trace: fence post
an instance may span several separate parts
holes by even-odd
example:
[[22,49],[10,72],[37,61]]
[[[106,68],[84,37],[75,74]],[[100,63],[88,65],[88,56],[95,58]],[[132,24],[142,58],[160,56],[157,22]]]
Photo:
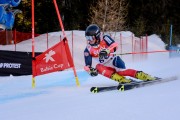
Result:
[[148,50],[148,35],[146,33],[146,53]]
[[172,33],[173,25],[171,25],[170,28],[170,47],[172,44]]
[[47,50],[49,47],[48,48],[49,44],[48,40],[49,42],[48,37],[48,31],[46,35],[47,37]]
[[13,35],[12,37],[13,32],[12,34],[12,29],[10,30],[11,29],[7,30],[6,31],[6,45],[11,44],[13,43],[12,39]]
[[122,34],[120,32],[120,48],[122,54]]
[[14,38],[15,50],[16,52],[16,29],[14,29]]

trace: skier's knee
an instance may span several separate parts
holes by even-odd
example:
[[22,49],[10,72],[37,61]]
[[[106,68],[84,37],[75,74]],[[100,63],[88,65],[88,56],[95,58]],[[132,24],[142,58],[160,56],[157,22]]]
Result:
[[110,67],[107,67],[101,64],[97,64],[96,66],[96,70],[97,69],[99,74],[103,74],[102,75],[107,77],[110,78],[115,71],[115,69]]

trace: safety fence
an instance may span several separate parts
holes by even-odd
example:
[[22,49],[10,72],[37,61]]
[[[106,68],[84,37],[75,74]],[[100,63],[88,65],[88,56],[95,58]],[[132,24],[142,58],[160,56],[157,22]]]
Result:
[[[0,31],[0,44],[3,45],[12,44],[16,44],[22,41],[27,40],[32,38],[32,33],[28,33],[16,31],[16,29],[12,30],[8,30]],[[35,34],[35,37],[39,36],[41,34]]]
[[[117,50],[116,53],[119,54],[127,53],[134,52],[132,53],[139,52],[147,52],[148,42],[148,36],[143,36],[139,38],[134,36],[134,34],[130,32],[118,32],[109,34],[119,45]],[[38,52],[42,52],[46,50],[56,44],[60,41],[62,40],[62,33],[60,30],[58,34],[58,32],[50,33],[39,34],[35,34],[35,51]],[[78,31],[75,30],[71,31],[66,31],[67,36],[70,48],[71,53],[74,59],[75,58],[79,56],[79,54],[78,52],[80,48],[82,52],[83,52],[87,42],[84,36],[84,31]],[[12,48],[14,44],[14,51],[24,51],[22,47],[21,48],[19,44],[16,43],[19,43],[23,41],[31,39],[32,36],[31,33],[25,33],[14,30],[15,31],[11,31],[12,35],[12,38],[13,42],[11,42]],[[125,56],[128,57],[130,58],[128,59],[137,60],[142,60],[146,59],[147,55],[148,54],[132,54],[132,55]],[[7,31],[5,31],[0,33],[0,38],[1,44],[5,44],[6,37]],[[28,52],[32,51],[32,48],[30,44],[28,49],[27,47],[26,50]],[[39,45],[38,41],[41,41]],[[123,58],[124,56],[120,56]],[[79,53],[82,54],[84,53]]]
[[[148,35],[142,36],[140,38],[135,36],[133,33],[129,32],[119,32],[115,33],[111,33],[110,35],[119,45],[119,49],[117,50],[117,54],[121,55],[122,58],[127,58],[128,60],[135,61],[144,60],[146,59],[148,54],[141,54],[140,53],[144,52],[147,52],[148,48]],[[127,56],[126,52],[127,53],[139,53],[140,54],[133,54],[132,54]]]

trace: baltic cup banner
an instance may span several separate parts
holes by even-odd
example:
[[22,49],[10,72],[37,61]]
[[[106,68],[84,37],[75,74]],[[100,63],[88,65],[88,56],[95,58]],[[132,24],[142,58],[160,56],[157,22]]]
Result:
[[58,71],[62,71],[62,70],[70,68],[74,66],[73,63],[72,58],[70,54],[67,42],[67,40],[62,40],[62,41],[52,47],[41,54],[35,57],[35,60],[33,60],[33,75],[36,76],[45,74]]

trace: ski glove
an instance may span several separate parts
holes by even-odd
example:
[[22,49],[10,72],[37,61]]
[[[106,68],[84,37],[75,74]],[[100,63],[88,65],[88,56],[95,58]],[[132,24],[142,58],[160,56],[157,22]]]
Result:
[[92,76],[97,76],[98,74],[98,73],[97,69],[96,69],[92,67],[88,68],[90,69],[89,74]]
[[105,48],[106,49],[102,49],[99,54],[99,58],[101,58],[99,59],[107,57],[110,52],[110,50]]

